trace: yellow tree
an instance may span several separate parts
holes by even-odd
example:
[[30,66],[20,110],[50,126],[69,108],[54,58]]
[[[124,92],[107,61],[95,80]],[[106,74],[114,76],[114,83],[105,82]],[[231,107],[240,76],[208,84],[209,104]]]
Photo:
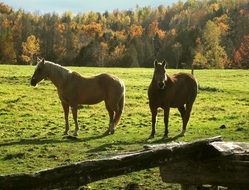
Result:
[[133,24],[130,28],[130,33],[132,37],[140,37],[142,35],[143,31],[143,29],[141,25],[135,25]]
[[151,36],[155,36],[157,34],[160,39],[163,39],[165,36],[166,32],[160,29],[159,28],[159,22],[157,21],[153,21],[153,22],[149,24],[147,31],[148,34],[151,38]]
[[22,43],[23,53],[21,56],[22,60],[27,63],[32,64],[33,62],[33,60],[34,56],[39,54],[40,50],[39,39],[34,36],[35,35],[31,35],[27,38],[26,42],[24,42]]
[[83,25],[82,29],[88,37],[95,38],[96,38],[97,35],[99,37],[103,35],[103,30],[104,30],[102,25],[98,23],[94,22],[92,22],[92,23],[84,25]]
[[214,19],[214,23],[220,28],[221,33],[225,33],[230,29],[229,24],[229,19],[230,19],[227,14],[223,14],[223,15],[219,17],[215,17]]

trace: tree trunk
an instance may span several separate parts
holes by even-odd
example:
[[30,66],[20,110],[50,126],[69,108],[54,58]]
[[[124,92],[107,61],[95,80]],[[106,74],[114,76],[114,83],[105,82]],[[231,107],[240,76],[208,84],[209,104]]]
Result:
[[30,174],[22,174],[0,175],[0,189],[39,189],[68,188],[72,189],[98,180],[116,176],[126,174],[131,172],[159,166],[164,163],[173,160],[182,161],[192,159],[196,159],[200,157],[206,157],[205,153],[209,143],[215,141],[221,141],[220,136],[208,139],[202,140],[190,143],[173,143],[156,146],[146,146],[146,150],[112,157],[107,159],[86,161],[80,162],[45,170]]
[[[198,159],[194,159],[190,157],[185,160],[173,160],[169,162],[165,162],[163,166],[160,167],[160,171],[162,178],[164,182],[174,183],[189,184],[205,184],[220,185],[228,187],[231,189],[248,189],[249,185],[249,143],[218,142],[212,142],[209,146],[203,147],[207,150],[202,150],[204,154]],[[213,156],[212,152],[218,152],[217,156]]]

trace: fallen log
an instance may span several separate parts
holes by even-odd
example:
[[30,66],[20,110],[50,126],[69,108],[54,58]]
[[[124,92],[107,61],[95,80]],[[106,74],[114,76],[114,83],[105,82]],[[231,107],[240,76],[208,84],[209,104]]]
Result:
[[[0,175],[0,189],[51,189],[57,188],[70,189],[76,188],[98,180],[129,173],[135,171],[156,167],[172,160],[182,161],[191,159],[195,160],[204,157],[204,158],[219,154],[216,150],[209,149],[209,143],[216,141],[221,141],[221,137],[215,137],[213,138],[206,139],[188,143],[172,143],[155,146],[147,146],[146,150],[116,156],[109,158],[98,160],[93,160],[80,162],[45,170],[34,173],[25,173],[5,175]],[[207,150],[210,155],[205,155]]]
[[211,156],[207,156],[207,158],[194,160],[189,157],[188,159],[184,160],[173,160],[169,162],[165,162],[160,168],[160,173],[164,182],[172,183],[189,184],[195,185],[208,184],[227,187],[230,189],[242,190],[243,189],[248,189],[249,185],[249,143],[229,142],[213,142],[208,145],[210,147],[207,149],[212,149],[217,152],[215,157]]

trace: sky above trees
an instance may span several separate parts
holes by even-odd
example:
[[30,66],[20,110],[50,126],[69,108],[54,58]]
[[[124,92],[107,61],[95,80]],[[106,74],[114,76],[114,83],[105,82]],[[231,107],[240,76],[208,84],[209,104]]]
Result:
[[[62,13],[66,11],[71,11],[74,13],[87,12],[91,11],[100,12],[111,11],[116,9],[123,10],[133,10],[137,5],[141,7],[147,6],[156,7],[160,5],[169,5],[169,6],[179,1],[180,0],[86,0],[82,1],[76,0],[21,0],[23,1],[17,0],[2,0],[2,2],[7,4],[16,9],[20,9],[20,8],[26,11],[44,13],[51,12]],[[182,0],[183,2],[186,0]]]

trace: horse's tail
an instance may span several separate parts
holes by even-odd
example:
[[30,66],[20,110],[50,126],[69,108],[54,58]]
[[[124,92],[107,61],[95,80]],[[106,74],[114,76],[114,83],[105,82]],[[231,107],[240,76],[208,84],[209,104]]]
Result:
[[192,108],[194,102],[197,96],[198,90],[198,83],[196,79],[194,78],[193,77],[192,86],[192,90],[188,98],[188,100],[186,104],[186,114],[189,114],[190,115]]
[[199,85],[197,80],[194,76],[194,84],[193,91],[192,100],[190,101],[194,102],[196,98],[198,91],[198,87]]
[[122,112],[124,111],[125,99],[125,92],[124,92],[120,99],[119,104],[119,111]]
[[114,125],[115,126],[119,123],[121,116],[124,110],[125,102],[125,86],[123,86],[123,90],[122,94],[118,103],[118,109],[115,114]]

